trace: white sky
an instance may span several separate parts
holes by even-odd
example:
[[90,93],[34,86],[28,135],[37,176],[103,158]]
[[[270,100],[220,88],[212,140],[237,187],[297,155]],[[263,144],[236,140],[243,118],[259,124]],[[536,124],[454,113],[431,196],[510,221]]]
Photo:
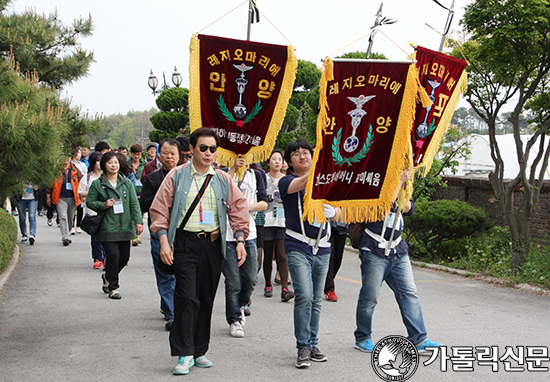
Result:
[[[65,94],[85,111],[107,115],[119,113],[124,114],[131,110],[147,110],[155,106],[155,98],[146,83],[151,69],[160,81],[164,70],[170,85],[175,64],[185,80],[181,86],[188,87],[189,42],[193,33],[201,31],[206,34],[246,40],[248,2],[208,28],[209,24],[239,5],[243,0],[159,0],[153,1],[137,0],[14,0],[7,10],[19,13],[32,6],[40,14],[53,12],[56,8],[63,23],[67,25],[77,18],[91,14],[94,21],[93,37],[80,40],[84,48],[93,51],[96,62],[91,65],[89,76],[65,88]],[[382,1],[332,0],[257,0],[256,4],[260,10],[295,47],[297,57],[320,65],[322,59],[369,33]],[[384,0],[383,16],[399,19],[397,23],[384,26],[380,29],[400,47],[391,42],[380,32],[376,36],[372,50],[386,55],[389,59],[404,60],[413,50],[410,44],[415,43],[437,51],[441,40],[436,32],[425,25],[426,22],[439,31],[443,31],[448,12],[431,0]],[[264,16],[260,16],[260,23],[252,25],[251,40],[284,45],[289,44]],[[458,24],[465,7],[472,0],[455,0],[455,15],[450,29],[460,29]],[[367,49],[368,37],[338,52],[338,54]],[[444,5],[449,8],[453,0],[439,0]]]

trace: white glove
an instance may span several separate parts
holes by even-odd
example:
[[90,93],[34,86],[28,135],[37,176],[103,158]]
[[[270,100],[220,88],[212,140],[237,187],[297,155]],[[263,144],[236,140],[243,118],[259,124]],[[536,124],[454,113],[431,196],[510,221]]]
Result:
[[326,218],[328,219],[332,219],[336,215],[336,211],[335,208],[327,204],[323,204],[322,209],[323,207],[323,212]]
[[273,192],[272,196],[272,200],[278,203],[282,203],[282,198],[281,200],[280,192],[277,190]]

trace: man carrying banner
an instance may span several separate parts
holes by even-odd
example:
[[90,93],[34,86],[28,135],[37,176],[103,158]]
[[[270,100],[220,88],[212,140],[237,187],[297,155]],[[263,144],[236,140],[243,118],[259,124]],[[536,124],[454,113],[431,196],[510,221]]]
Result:
[[[294,328],[298,353],[296,363],[297,368],[310,367],[310,361],[321,362],[327,361],[327,357],[318,348],[318,334],[321,309],[321,303],[324,292],[324,286],[329,266],[330,256],[330,224],[311,224],[306,221],[302,221],[303,203],[304,194],[312,163],[313,148],[304,138],[293,142],[289,142],[285,151],[285,159],[295,174],[285,176],[279,180],[279,188],[284,207],[286,228],[285,243],[285,251],[287,255],[287,263],[292,277],[295,295],[294,318]],[[328,205],[323,205],[323,211],[327,219],[337,218],[335,209]]]
[[212,310],[226,250],[226,226],[227,216],[237,242],[236,251],[240,266],[246,259],[246,252],[244,242],[249,232],[249,219],[246,199],[228,174],[212,167],[220,140],[212,128],[198,128],[190,135],[190,147],[193,158],[191,163],[174,169],[168,173],[163,181],[149,210],[152,222],[151,231],[159,236],[160,246],[159,254],[161,261],[172,268],[176,279],[174,298],[174,321],[170,331],[171,354],[179,359],[173,373],[177,375],[188,374],[191,366],[211,367],[213,363],[205,357],[209,345]]
[[[372,340],[372,320],[374,309],[378,301],[381,286],[384,281],[393,291],[408,333],[408,338],[417,348],[419,354],[428,353],[427,347],[438,347],[442,344],[433,342],[427,338],[426,331],[408,254],[408,246],[402,238],[403,224],[402,213],[398,211],[395,201],[391,211],[384,220],[366,223],[365,228],[360,237],[360,247],[359,255],[361,262],[362,285],[359,296],[356,313],[355,348],[365,352],[371,352],[375,346]],[[398,197],[399,193],[404,184],[412,178],[408,169],[402,172],[399,185],[394,196],[394,202]],[[412,200],[405,205],[403,212],[407,217],[414,213],[414,204]]]

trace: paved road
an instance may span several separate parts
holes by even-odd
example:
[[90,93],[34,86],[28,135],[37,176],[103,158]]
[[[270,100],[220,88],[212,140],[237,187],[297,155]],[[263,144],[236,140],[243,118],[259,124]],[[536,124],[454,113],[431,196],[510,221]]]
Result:
[[[199,381],[288,381],[335,381],[380,380],[371,368],[371,355],[353,349],[356,300],[360,286],[359,260],[355,254],[347,251],[336,283],[339,303],[323,302],[319,345],[330,361],[302,370],[294,368],[295,352],[292,318],[293,303],[282,303],[278,298],[266,299],[262,297],[264,283],[262,275],[253,296],[252,313],[246,323],[244,340],[230,337],[224,314],[223,275],[214,308],[211,347],[208,355],[215,365],[210,369],[193,368],[188,376],[176,377],[170,374],[177,360],[169,355],[168,337],[161,314],[148,243],[148,234],[143,235],[143,244],[133,248],[129,265],[121,274],[122,301],[110,300],[101,290],[100,271],[92,269],[89,238],[86,234],[74,235],[72,246],[62,247],[58,228],[47,226],[45,217],[39,217],[37,239],[35,246],[21,245],[21,256],[16,269],[0,293],[0,381],[156,381],[180,379]],[[452,346],[498,346],[502,356],[506,346],[550,346],[550,298],[515,290],[506,289],[450,274],[415,268],[415,274],[430,339]],[[448,372],[441,372],[439,357],[432,365],[420,365],[410,381],[462,381],[466,379],[480,381],[549,381],[550,372],[506,372],[500,362],[498,374],[474,362],[474,372],[455,372],[448,360]],[[374,318],[374,342],[388,335],[406,335],[393,295],[384,286]]]

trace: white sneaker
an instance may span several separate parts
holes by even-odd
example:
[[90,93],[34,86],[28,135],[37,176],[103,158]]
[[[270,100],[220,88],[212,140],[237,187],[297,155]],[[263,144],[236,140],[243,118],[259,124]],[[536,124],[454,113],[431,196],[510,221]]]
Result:
[[79,227],[75,227],[75,231],[77,234],[81,234],[82,232]]
[[232,322],[234,323],[230,324],[230,334],[232,337],[239,338],[244,338],[244,331],[241,323],[239,322]]
[[246,322],[246,318],[244,310],[245,310],[245,308],[243,305],[240,309],[241,315],[241,323],[242,327],[244,327]]
[[73,227],[70,231],[70,235],[75,235],[76,233],[76,227]]
[[175,368],[173,372],[174,375],[185,375],[189,373],[189,369],[193,366],[194,366],[194,360],[193,356],[180,356],[178,360],[178,363]]

